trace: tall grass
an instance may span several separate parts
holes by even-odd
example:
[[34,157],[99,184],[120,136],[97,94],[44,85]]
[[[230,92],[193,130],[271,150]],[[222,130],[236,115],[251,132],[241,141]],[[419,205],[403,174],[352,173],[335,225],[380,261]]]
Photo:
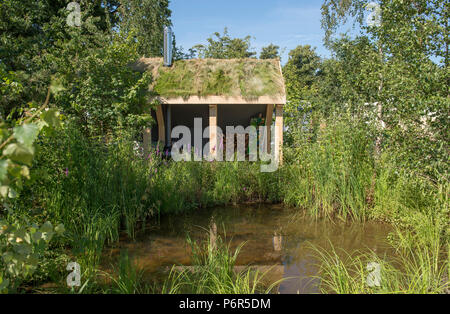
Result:
[[[388,221],[396,227],[396,232],[389,237],[399,257],[394,260],[383,260],[372,253],[364,254],[350,255],[345,252],[327,251],[318,251],[319,258],[323,261],[322,274],[322,286],[324,292],[346,293],[440,293],[448,291],[450,230],[449,191],[448,174],[434,172],[432,177],[420,169],[412,169],[401,164],[398,160],[404,160],[407,153],[395,147],[385,147],[384,153],[376,160],[373,149],[374,138],[370,125],[353,117],[344,115],[327,121],[329,126],[318,128],[311,137],[310,129],[297,129],[291,136],[291,147],[284,150],[289,163],[282,170],[285,189],[283,196],[285,203],[294,206],[304,208],[313,216],[337,217],[344,220],[353,219],[363,220],[372,219]],[[382,267],[384,279],[380,288],[368,288],[366,281],[367,273],[366,266],[370,261],[379,263]]]
[[[447,174],[436,175],[439,180],[421,175],[419,169],[415,172],[399,167],[395,160],[395,151],[387,148],[379,160],[374,160],[372,131],[366,122],[343,116],[328,122],[328,126],[318,129],[314,136],[300,130],[289,147],[285,147],[285,165],[274,173],[261,173],[259,163],[247,163],[171,162],[164,159],[164,152],[153,149],[147,157],[135,148],[134,137],[128,134],[105,143],[101,140],[87,138],[69,123],[67,129],[42,143],[35,166],[34,177],[24,188],[24,196],[16,201],[14,215],[29,215],[31,203],[33,219],[49,220],[64,224],[67,231],[64,239],[59,245],[63,248],[71,247],[71,253],[84,269],[94,273],[100,261],[104,245],[118,241],[120,233],[125,232],[131,240],[150,222],[162,215],[171,215],[197,208],[253,201],[283,202],[287,205],[305,209],[313,216],[337,217],[344,220],[360,220],[373,219],[389,221],[399,227],[394,244],[407,258],[400,263],[413,274],[418,272],[419,262],[434,269],[428,273],[441,278],[441,270],[437,271],[435,257],[444,255],[449,244],[449,187]],[[209,290],[233,292],[245,287],[254,292],[249,273],[233,276],[226,267],[224,272],[214,275],[215,262],[225,266],[235,262],[223,247],[206,259],[196,261],[200,265],[211,267],[209,272],[200,272],[195,280],[204,280],[203,291]],[[194,280],[190,272],[172,272],[173,282]],[[420,244],[424,252],[411,248],[411,243]],[[350,278],[341,266],[340,277]],[[165,291],[180,291],[176,284]],[[215,282],[224,281],[226,286],[220,286]],[[190,286],[182,284],[183,289]]]
[[353,121],[355,127],[349,132],[348,121],[343,119],[336,122],[330,127],[319,130],[315,141],[310,141],[310,135],[306,132],[302,133],[296,137],[294,146],[286,149],[286,156],[288,164],[283,171],[285,184],[284,200],[286,204],[307,209],[313,216],[337,216],[343,219],[355,219],[362,220],[367,217],[368,203],[374,170],[373,164],[370,133],[363,121]]
[[189,239],[188,240],[192,249],[192,267],[173,267],[170,272],[169,276],[163,284],[161,293],[168,294],[177,294],[181,293],[198,294],[251,294],[264,292],[269,294],[279,282],[275,282],[268,286],[263,283],[263,279],[269,270],[264,273],[248,268],[241,271],[236,271],[235,267],[237,258],[245,242],[238,246],[234,252],[231,251],[230,245],[223,242],[222,238],[219,235],[214,242],[208,240],[199,245]]
[[125,140],[117,142],[109,146],[103,145],[96,140],[88,140],[75,128],[69,127],[65,133],[50,139],[48,143],[43,143],[38,167],[43,174],[31,187],[30,195],[34,198],[38,198],[45,210],[45,214],[49,219],[63,223],[67,231],[67,244],[73,248],[73,252],[82,266],[93,269],[99,263],[103,247],[106,242],[112,243],[118,240],[120,231],[125,230],[130,237],[135,238],[135,229],[139,222],[144,221],[148,213],[142,200],[147,184],[147,167],[136,156],[125,152],[132,151],[131,142]]
[[104,245],[118,241],[120,233],[124,231],[130,239],[135,239],[140,229],[145,229],[146,224],[162,215],[174,214],[198,208],[250,201],[264,201],[269,198],[275,200],[279,199],[279,178],[260,173],[258,163],[246,163],[172,162],[165,159],[165,152],[153,148],[148,156],[143,156],[140,148],[136,149],[134,137],[125,133],[119,139],[111,140],[106,144],[100,139],[87,138],[72,124],[68,123],[67,129],[42,143],[41,150],[36,165],[36,179],[25,189],[27,197],[21,198],[16,205],[20,214],[27,215],[29,204],[34,203],[34,210],[39,211],[39,215],[34,216],[64,224],[67,231],[65,240],[61,246],[69,246],[82,267],[94,270],[99,264]]
[[143,270],[138,268],[132,261],[129,256],[127,251],[121,251],[119,262],[117,267],[112,269],[112,274],[107,273],[106,275],[111,281],[111,287],[109,292],[123,294],[129,294],[150,293],[150,288],[146,283],[144,278],[144,274]]
[[[323,293],[356,294],[389,293],[400,294],[425,294],[446,293],[450,292],[449,269],[449,256],[448,246],[436,246],[432,249],[415,246],[399,252],[396,257],[389,260],[377,256],[374,252],[368,253],[358,253],[352,256],[346,252],[338,252],[334,249],[328,251],[316,249],[317,254],[321,262],[320,271],[321,289]],[[370,287],[367,282],[371,270],[368,266],[369,262],[380,264],[381,274],[380,286]]]

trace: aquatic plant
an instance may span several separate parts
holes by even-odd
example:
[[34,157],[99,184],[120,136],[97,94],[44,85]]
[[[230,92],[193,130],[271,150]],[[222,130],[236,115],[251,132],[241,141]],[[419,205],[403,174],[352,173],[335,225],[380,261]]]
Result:
[[182,267],[173,266],[167,278],[162,287],[161,293],[168,294],[188,293],[201,294],[240,294],[269,293],[282,281],[278,281],[265,286],[263,282],[264,278],[270,270],[262,273],[249,267],[240,271],[236,271],[235,267],[237,258],[241,250],[245,243],[241,243],[233,253],[229,245],[225,243],[219,235],[214,240],[208,239],[199,245],[188,237],[188,242],[192,249],[192,267]]
[[[315,247],[316,254],[320,261],[320,273],[318,277],[321,283],[322,293],[357,294],[387,293],[398,294],[436,294],[448,293],[450,288],[449,272],[450,268],[449,262],[450,260],[449,245],[438,242],[432,244],[433,248],[423,247],[412,242],[407,247],[399,250],[395,256],[390,259],[380,257],[374,252],[363,253],[359,252],[348,253],[342,250],[338,251],[334,248],[328,251]],[[374,270],[370,265],[374,265],[380,268],[376,284],[369,284],[370,277]]]
[[118,266],[113,268],[111,274],[105,272],[105,276],[110,279],[112,283],[109,292],[123,294],[130,294],[149,293],[149,288],[146,284],[144,278],[144,274],[143,270],[138,268],[133,262],[130,258],[127,251],[121,251]]
[[[409,242],[421,243],[430,253],[436,248],[428,244],[439,238],[442,247],[448,244],[448,205],[449,185],[444,174],[438,182],[399,167],[388,151],[382,155],[375,168],[371,152],[371,139],[363,123],[354,131],[349,129],[349,121],[343,116],[318,133],[317,140],[309,142],[308,136],[299,136],[290,148],[285,148],[285,165],[275,173],[260,173],[258,163],[164,162],[158,147],[150,152],[151,158],[146,158],[134,149],[134,137],[126,133],[120,138],[106,144],[99,139],[87,137],[69,122],[66,129],[51,138],[41,140],[41,148],[35,164],[40,176],[24,185],[24,197],[14,201],[15,217],[30,216],[29,204],[34,203],[33,221],[41,222],[51,220],[63,223],[66,229],[66,236],[57,240],[57,248],[69,248],[71,253],[88,273],[95,274],[101,259],[104,246],[118,241],[120,232],[124,232],[132,239],[149,224],[157,223],[162,215],[171,215],[199,208],[253,201],[262,202],[281,202],[317,217],[333,217],[345,220],[363,220],[374,219],[392,222],[402,231],[395,238],[395,248],[405,248]],[[250,285],[251,276],[246,273],[237,278],[203,273],[208,286],[216,291],[233,291],[233,285],[240,281]],[[225,288],[214,285],[213,277],[228,282]],[[177,272],[172,275],[186,280],[187,272],[181,275]],[[425,264],[427,255],[420,255]],[[231,261],[218,258],[223,264]],[[69,175],[64,174],[66,168],[70,169]],[[89,285],[96,285],[93,278]],[[91,291],[89,286],[84,291]]]

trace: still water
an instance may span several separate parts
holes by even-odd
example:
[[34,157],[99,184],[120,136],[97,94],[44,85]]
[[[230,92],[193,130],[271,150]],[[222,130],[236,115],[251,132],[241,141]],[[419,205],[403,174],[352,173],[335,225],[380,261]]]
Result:
[[390,254],[390,248],[386,241],[387,236],[391,229],[390,225],[378,223],[348,223],[326,220],[317,220],[279,205],[249,205],[200,210],[180,215],[162,218],[158,227],[152,227],[135,241],[124,240],[116,247],[107,252],[106,261],[116,260],[121,250],[126,249],[137,265],[148,273],[160,273],[173,265],[190,265],[190,249],[186,240],[188,235],[193,240],[199,242],[211,237],[219,236],[231,244],[233,250],[240,244],[245,242],[237,261],[237,265],[245,266],[251,265],[263,270],[270,269],[267,279],[274,281],[288,277],[278,288],[278,293],[319,293],[318,264],[317,254],[311,246],[328,250],[333,247],[338,251],[342,249],[351,254],[357,251],[373,251],[380,255]]

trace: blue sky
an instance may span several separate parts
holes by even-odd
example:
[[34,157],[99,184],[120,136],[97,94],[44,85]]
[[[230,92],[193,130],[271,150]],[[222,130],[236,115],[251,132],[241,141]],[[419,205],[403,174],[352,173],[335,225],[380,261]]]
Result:
[[282,59],[283,64],[287,61],[289,51],[299,45],[310,45],[317,48],[317,53],[324,57],[329,57],[330,53],[323,45],[323,37],[324,33],[321,27],[321,13],[320,8],[323,1],[317,0],[171,0],[170,6],[172,13],[173,28],[176,36],[177,46],[181,46],[186,50],[197,44],[205,43],[207,38],[214,32],[222,32],[226,26],[232,37],[244,37],[248,35],[252,35],[252,48],[259,53],[261,48],[272,43],[278,45],[283,50]]

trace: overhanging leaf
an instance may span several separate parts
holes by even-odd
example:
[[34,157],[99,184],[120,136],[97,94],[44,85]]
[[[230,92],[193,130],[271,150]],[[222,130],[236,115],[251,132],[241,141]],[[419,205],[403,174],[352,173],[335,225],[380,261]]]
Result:
[[41,114],[41,120],[46,124],[44,125],[52,128],[56,128],[60,126],[61,124],[59,117],[60,114],[58,110],[54,108],[51,108]]
[[26,164],[31,166],[34,154],[34,150],[33,147],[27,147],[19,143],[14,143],[9,145],[4,149],[3,154],[5,156],[16,162]]
[[0,186],[0,198],[7,198],[9,190],[9,186],[7,186],[3,185],[5,186]]
[[50,87],[52,94],[57,94],[65,90],[62,79],[59,77],[54,76],[52,79]]
[[5,178],[6,178],[7,174],[8,161],[6,160],[0,160],[0,183],[2,183]]
[[43,233],[53,232],[53,225],[48,221],[46,222],[41,226],[40,231]]
[[33,124],[23,124],[25,125],[18,126],[14,128],[14,136],[17,141],[22,144],[29,147],[33,144],[37,137],[39,133],[39,129],[37,125]]
[[64,225],[63,224],[59,224],[59,225],[55,227],[55,231],[59,234],[60,234],[60,235],[64,233],[65,229]]
[[9,280],[5,279],[2,279],[0,276],[0,293],[3,293],[1,292],[8,288],[9,284]]
[[18,195],[16,191],[12,188],[11,187],[9,188],[8,197],[12,199],[17,197]]
[[42,237],[42,233],[39,231],[35,232],[34,232],[31,237],[32,237],[32,240],[37,243]]
[[27,166],[23,166],[22,165],[20,174],[24,177],[28,179],[30,179],[30,171],[28,167]]

